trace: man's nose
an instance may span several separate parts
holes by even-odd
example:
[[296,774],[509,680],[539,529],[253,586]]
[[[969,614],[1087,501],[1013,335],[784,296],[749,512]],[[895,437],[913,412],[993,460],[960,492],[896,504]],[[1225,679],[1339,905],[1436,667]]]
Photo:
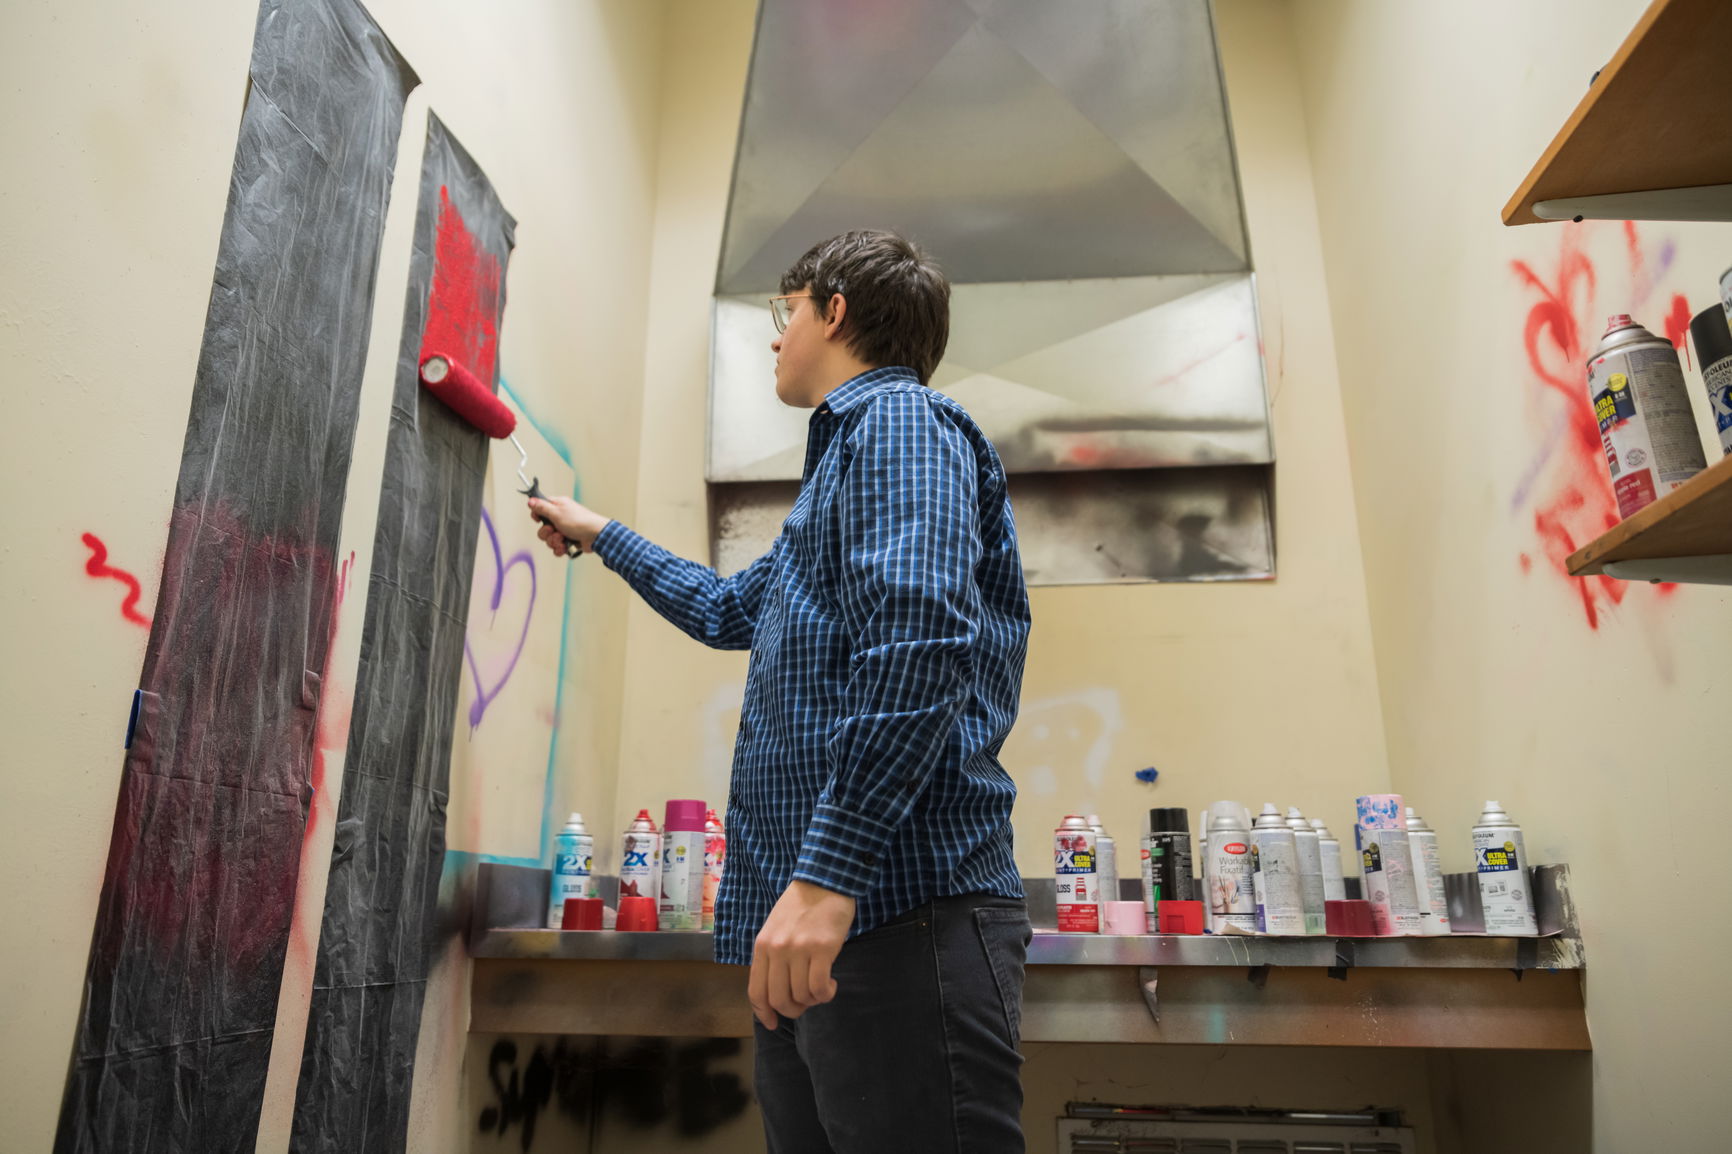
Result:
[[772,352],[779,354],[782,338],[780,334],[771,340],[770,345]]

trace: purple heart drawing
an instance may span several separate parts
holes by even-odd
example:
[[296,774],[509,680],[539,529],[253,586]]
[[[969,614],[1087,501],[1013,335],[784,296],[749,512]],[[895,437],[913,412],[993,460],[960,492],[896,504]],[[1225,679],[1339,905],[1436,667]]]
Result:
[[469,723],[472,731],[481,723],[486,711],[510,679],[522,654],[530,627],[537,591],[535,566],[530,552],[526,549],[515,553],[508,559],[503,557],[498,535],[488,511],[482,508],[482,523],[491,547],[495,568],[489,602],[494,617],[490,619],[488,629],[495,625],[509,571],[520,565],[528,572],[530,583],[530,596],[524,612],[522,627],[514,650],[490,683],[483,675],[467,634],[465,638],[465,654],[475,689],[475,697],[469,709]]

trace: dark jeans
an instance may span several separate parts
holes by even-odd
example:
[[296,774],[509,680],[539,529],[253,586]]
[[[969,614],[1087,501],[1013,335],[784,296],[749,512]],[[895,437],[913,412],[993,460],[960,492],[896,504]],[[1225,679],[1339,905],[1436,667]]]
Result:
[[755,1024],[755,1082],[771,1154],[1020,1154],[1025,1149],[1020,1120],[1022,1097],[1018,1044],[1025,959],[1031,932],[1023,901],[971,894],[937,900],[845,944],[833,967],[837,997],[770,1031]]

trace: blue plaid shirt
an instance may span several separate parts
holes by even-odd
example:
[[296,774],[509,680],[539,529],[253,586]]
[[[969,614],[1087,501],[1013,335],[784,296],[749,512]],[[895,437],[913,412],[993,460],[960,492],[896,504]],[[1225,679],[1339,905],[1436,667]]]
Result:
[[756,934],[790,880],[803,880],[859,899],[852,933],[864,933],[933,898],[975,893],[1022,897],[1009,822],[1016,789],[997,756],[1016,716],[1030,617],[1003,466],[991,444],[960,405],[919,383],[906,367],[870,370],[831,392],[813,414],[799,498],[768,553],[731,578],[670,554],[615,521],[597,537],[594,551],[668,621],[713,648],[752,649],[728,803],[729,857],[716,912],[717,961],[749,964]]

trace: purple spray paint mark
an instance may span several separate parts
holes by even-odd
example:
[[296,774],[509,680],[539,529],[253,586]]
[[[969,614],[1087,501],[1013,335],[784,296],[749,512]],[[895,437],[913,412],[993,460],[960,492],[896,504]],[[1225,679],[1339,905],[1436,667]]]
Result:
[[502,600],[507,575],[512,568],[522,565],[530,576],[530,598],[525,610],[521,631],[511,656],[490,686],[486,683],[469,640],[465,637],[465,653],[475,688],[475,698],[469,709],[469,723],[472,730],[478,727],[488,707],[497,697],[511,677],[520,658],[527,639],[537,592],[536,573],[531,553],[527,549],[516,552],[508,559],[504,558],[496,530],[488,512],[484,507],[481,511],[482,521],[496,566],[489,604],[494,616],[489,623],[489,628],[494,623]]

